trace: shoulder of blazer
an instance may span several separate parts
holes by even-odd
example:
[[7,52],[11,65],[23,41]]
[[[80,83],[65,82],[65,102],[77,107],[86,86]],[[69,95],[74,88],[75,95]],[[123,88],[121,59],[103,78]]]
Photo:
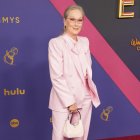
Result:
[[58,36],[50,39],[48,45],[49,43],[49,47],[52,47],[62,50],[64,49],[64,41],[61,35]]

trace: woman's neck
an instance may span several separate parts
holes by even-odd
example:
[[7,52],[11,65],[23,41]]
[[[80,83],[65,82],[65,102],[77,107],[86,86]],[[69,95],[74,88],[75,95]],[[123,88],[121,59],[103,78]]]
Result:
[[73,40],[78,41],[77,36],[78,35],[72,35],[66,32],[65,33],[69,35]]

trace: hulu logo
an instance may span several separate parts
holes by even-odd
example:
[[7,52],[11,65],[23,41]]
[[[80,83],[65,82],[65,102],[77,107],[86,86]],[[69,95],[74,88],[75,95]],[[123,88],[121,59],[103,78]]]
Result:
[[13,95],[24,95],[25,94],[25,90],[22,90],[18,88],[17,88],[13,90],[4,89],[4,95],[6,96],[10,95],[8,96]]

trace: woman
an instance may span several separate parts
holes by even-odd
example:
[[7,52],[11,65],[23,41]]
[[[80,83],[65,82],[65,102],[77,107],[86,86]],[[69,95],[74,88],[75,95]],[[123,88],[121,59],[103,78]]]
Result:
[[70,140],[87,140],[91,117],[92,107],[92,103],[96,107],[100,106],[100,102],[95,84],[92,80],[91,60],[89,48],[89,42],[87,38],[78,35],[81,30],[83,24],[84,16],[84,12],[81,6],[75,5],[67,7],[64,13],[64,33],[56,38],[52,38],[49,42],[49,63],[50,75],[52,83],[52,87],[50,97],[49,107],[52,111],[52,119],[53,125],[52,140],[69,140],[63,137],[63,127],[67,118],[69,113],[74,113],[75,119],[78,115],[77,110],[80,111],[84,127],[84,136],[80,138],[74,138]]

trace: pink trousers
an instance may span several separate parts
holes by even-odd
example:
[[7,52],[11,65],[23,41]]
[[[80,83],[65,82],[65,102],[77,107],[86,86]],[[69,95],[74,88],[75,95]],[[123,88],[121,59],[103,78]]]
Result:
[[[79,110],[81,114],[81,118],[83,123],[84,129],[84,136],[80,138],[67,138],[63,137],[63,127],[66,120],[68,116],[68,112],[64,112],[52,111],[52,121],[53,127],[52,136],[52,140],[88,140],[88,135],[90,124],[91,117],[92,111],[92,104],[91,99],[89,95],[86,95],[84,101],[83,100],[83,105],[81,110]],[[79,119],[79,114],[77,113],[76,112],[73,116],[74,121],[78,119]]]

